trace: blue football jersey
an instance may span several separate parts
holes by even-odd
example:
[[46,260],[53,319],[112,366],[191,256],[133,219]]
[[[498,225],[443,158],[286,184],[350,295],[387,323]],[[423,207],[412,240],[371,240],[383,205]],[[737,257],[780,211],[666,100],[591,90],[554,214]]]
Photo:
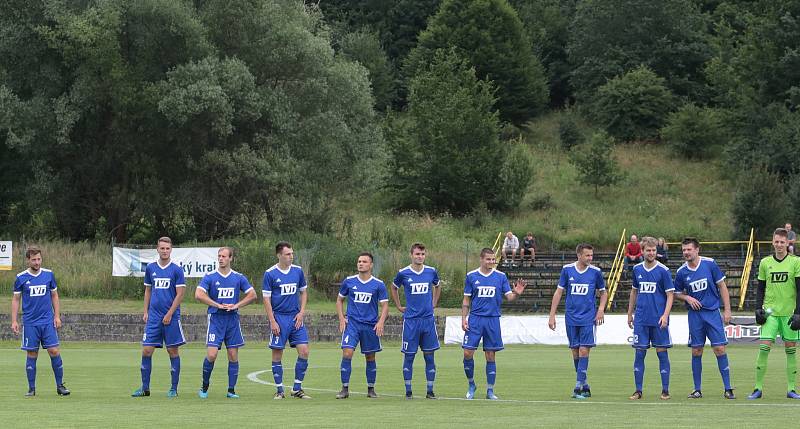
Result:
[[439,277],[436,269],[429,266],[423,266],[422,272],[415,272],[411,266],[399,270],[393,282],[393,286],[398,289],[403,286],[406,302],[406,309],[403,315],[405,319],[428,317],[433,316],[433,287],[439,287]]
[[[171,307],[177,294],[177,287],[186,287],[183,269],[176,264],[171,262],[165,267],[161,267],[156,261],[147,265],[144,278],[144,285],[151,288],[151,297],[148,312],[150,318],[154,317],[160,319],[164,317]],[[179,305],[172,317],[180,317],[180,307]]]
[[470,314],[478,316],[491,317],[497,317],[501,316],[501,306],[503,295],[512,293],[508,279],[505,273],[493,269],[489,275],[482,274],[478,268],[468,273],[465,278],[464,295],[471,297],[471,305]]
[[[720,296],[717,284],[726,278],[717,264],[712,258],[700,257],[699,265],[693,270],[688,265],[688,263],[684,263],[676,272],[675,283],[676,292],[686,294],[700,301],[703,309],[710,310],[716,310],[720,308]],[[687,308],[692,309],[687,303]]]
[[644,326],[658,326],[660,317],[662,316],[665,310],[667,297],[666,293],[674,290],[672,279],[668,268],[659,262],[650,270],[646,269],[643,262],[634,266],[633,273],[633,288],[638,290],[634,316],[634,323]]
[[[220,304],[236,304],[240,299],[239,297],[240,293],[248,293],[253,288],[245,276],[235,271],[231,270],[226,276],[217,271],[204,275],[197,288],[205,291],[212,300]],[[233,313],[231,312],[222,310],[215,307],[209,306],[208,313]]]
[[387,291],[384,282],[372,276],[367,282],[363,282],[357,275],[353,275],[346,278],[342,283],[339,292],[339,296],[343,298],[347,297],[347,304],[346,315],[348,320],[352,320],[363,323],[372,324],[377,323],[379,317],[378,302],[384,302],[388,301]]
[[566,297],[565,310],[565,319],[567,324],[575,326],[586,326],[594,324],[596,313],[596,291],[606,289],[605,282],[601,271],[598,267],[590,265],[582,272],[578,270],[575,263],[563,265],[559,282],[557,287],[563,290]]
[[53,322],[54,316],[52,305],[51,291],[57,290],[57,282],[51,270],[40,268],[38,275],[33,275],[27,270],[17,274],[13,288],[13,294],[21,294],[23,315],[22,318],[24,325],[39,325]]
[[300,303],[299,298],[300,292],[305,290],[307,286],[303,271],[301,267],[297,265],[291,265],[287,271],[283,271],[276,264],[265,271],[262,287],[262,294],[264,298],[269,298],[274,313],[296,315],[300,310]]

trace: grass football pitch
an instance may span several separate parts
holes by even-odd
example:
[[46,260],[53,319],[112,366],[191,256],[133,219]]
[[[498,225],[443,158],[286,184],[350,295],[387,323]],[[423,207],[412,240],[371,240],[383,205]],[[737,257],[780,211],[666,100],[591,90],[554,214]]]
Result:
[[[670,351],[672,401],[659,401],[660,383],[657,359],[652,350],[647,356],[644,399],[635,403],[626,399],[633,391],[632,369],[633,351],[625,346],[600,346],[591,353],[589,376],[593,397],[579,402],[569,398],[575,375],[570,355],[566,347],[513,345],[498,353],[498,375],[495,391],[502,401],[463,400],[466,387],[460,346],[447,345],[435,355],[438,368],[435,390],[440,400],[425,400],[424,361],[418,354],[414,370],[415,400],[405,401],[401,367],[402,358],[395,343],[384,344],[384,351],[378,354],[378,399],[365,398],[364,358],[354,357],[350,399],[337,401],[334,397],[340,386],[339,373],[340,349],[333,343],[313,344],[304,388],[314,399],[305,401],[290,398],[274,401],[269,352],[263,343],[251,343],[240,352],[239,400],[225,399],[227,383],[227,359],[221,352],[213,374],[209,398],[201,401],[197,396],[205,348],[195,344],[181,348],[182,372],[178,399],[165,398],[169,385],[168,357],[163,349],[156,352],[151,385],[152,397],[131,399],[130,394],[140,384],[138,344],[68,342],[62,346],[66,384],[73,392],[68,398],[56,396],[49,359],[44,351],[39,355],[36,398],[23,398],[27,385],[24,368],[24,354],[14,342],[0,342],[0,420],[5,428],[39,424],[51,427],[123,427],[212,425],[230,427],[269,427],[290,425],[294,427],[355,427],[373,425],[392,427],[443,427],[503,425],[525,427],[626,427],[646,425],[665,427],[751,427],[755,425],[786,426],[797,424],[800,401],[786,400],[785,357],[781,346],[772,348],[763,400],[748,401],[746,397],[753,387],[756,346],[733,346],[728,349],[738,400],[722,400],[722,386],[713,353],[707,348],[704,360],[704,399],[689,400],[685,397],[692,389],[689,349],[679,345]],[[485,388],[484,357],[476,353],[476,380],[481,398]],[[283,361],[285,382],[291,383],[296,352],[288,349]]]

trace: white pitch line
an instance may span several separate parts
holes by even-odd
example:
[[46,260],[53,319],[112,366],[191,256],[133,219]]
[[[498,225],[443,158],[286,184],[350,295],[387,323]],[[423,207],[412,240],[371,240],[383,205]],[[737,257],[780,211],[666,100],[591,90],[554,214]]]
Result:
[[[583,400],[530,400],[508,399],[499,399],[491,402],[512,403],[537,404],[585,404],[608,405],[619,405],[625,402],[597,401],[591,399]],[[657,406],[706,407],[711,405],[700,401],[688,403],[660,401],[656,402],[650,402],[630,401],[631,406]],[[800,402],[785,404],[729,401],[721,403],[714,403],[713,405],[731,406],[768,407],[775,407],[794,408],[800,406]],[[257,383],[270,386],[276,386],[275,384],[267,381],[261,380],[258,376],[266,372],[271,372],[270,368],[250,373],[247,376],[248,380]],[[489,400],[476,398],[477,399],[469,400],[463,397],[447,397],[437,396],[438,400],[454,401],[479,401],[490,402]],[[338,393],[339,390],[332,389],[303,387],[303,390],[334,393]],[[380,393],[379,397],[385,397],[404,398],[404,395]],[[366,395],[366,392],[359,392],[350,390],[349,394]]]

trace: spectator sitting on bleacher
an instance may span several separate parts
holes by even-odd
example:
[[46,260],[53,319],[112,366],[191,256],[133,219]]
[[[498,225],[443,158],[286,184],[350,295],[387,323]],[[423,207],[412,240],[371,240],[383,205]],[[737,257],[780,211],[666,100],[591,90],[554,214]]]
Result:
[[507,233],[503,243],[503,248],[502,248],[504,256],[507,257],[510,255],[509,263],[513,264],[515,258],[519,250],[519,246],[520,244],[518,239],[511,231],[507,232]]
[[659,237],[657,241],[656,253],[657,253],[656,260],[666,265],[668,261],[668,245],[663,237]]
[[638,241],[638,237],[634,234],[632,234],[629,243],[627,243],[625,253],[625,263],[628,270],[631,271],[633,270],[633,266],[643,261],[643,255],[642,251],[641,246]]
[[524,262],[526,254],[530,256],[531,265],[535,259],[535,239],[532,232],[528,232],[523,240],[522,247],[522,251],[521,255]]

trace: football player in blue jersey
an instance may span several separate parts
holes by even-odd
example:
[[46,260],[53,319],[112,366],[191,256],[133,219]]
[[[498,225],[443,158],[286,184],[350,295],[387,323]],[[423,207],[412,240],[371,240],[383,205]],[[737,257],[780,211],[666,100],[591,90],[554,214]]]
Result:
[[[206,336],[207,355],[203,362],[202,379],[202,386],[198,394],[200,398],[207,399],[211,375],[219,350],[224,342],[227,350],[228,362],[228,390],[226,396],[234,399],[239,398],[235,391],[239,370],[238,349],[245,344],[240,324],[238,310],[256,299],[256,293],[245,276],[231,269],[231,264],[233,257],[233,250],[229,247],[223,247],[218,250],[218,270],[205,275],[196,289],[195,298],[208,306],[208,324]],[[239,294],[245,294],[240,301]]]
[[[63,364],[60,354],[57,330],[61,328],[60,305],[56,280],[51,270],[42,268],[42,254],[39,248],[31,246],[27,248],[25,255],[28,268],[17,275],[13,287],[13,295],[11,305],[11,327],[14,334],[22,336],[21,349],[26,351],[26,371],[29,389],[25,396],[35,396],[36,364],[40,347],[46,349],[50,357],[58,395],[69,395],[70,391],[63,385]],[[21,302],[23,311],[23,322],[21,331],[17,318]]]
[[144,309],[143,320],[145,324],[145,330],[142,341],[141,375],[142,383],[141,387],[132,394],[133,398],[150,396],[150,379],[152,367],[152,358],[155,348],[160,348],[166,346],[170,361],[171,385],[167,397],[177,397],[180,374],[180,367],[179,346],[186,343],[180,319],[180,306],[185,293],[186,287],[183,267],[171,262],[172,240],[168,237],[160,237],[157,243],[158,260],[146,266],[144,278]]
[[[727,339],[724,328],[731,318],[730,298],[724,275],[714,259],[700,256],[700,245],[697,239],[689,237],[682,240],[682,252],[685,262],[677,271],[675,277],[676,299],[684,301],[688,308],[689,345],[692,349],[692,369],[694,388],[688,397],[693,399],[702,398],[701,384],[702,380],[702,359],[705,342],[707,337],[716,356],[724,388],[723,397],[727,399],[735,399],[730,380],[730,369],[726,351]],[[720,305],[724,309],[720,315]]]
[[657,254],[657,240],[652,237],[646,237],[642,239],[644,261],[633,267],[633,282],[628,309],[628,326],[633,329],[633,346],[635,350],[634,371],[635,391],[628,399],[637,400],[642,399],[642,391],[646,352],[651,345],[656,348],[662,385],[661,400],[670,400],[669,386],[670,366],[667,349],[673,346],[669,330],[669,318],[674,298],[674,287],[669,269],[656,260]]
[[[604,278],[600,269],[592,264],[593,256],[593,248],[590,244],[582,243],[576,247],[577,261],[563,266],[557,288],[552,299],[548,324],[551,330],[556,330],[556,311],[562,295],[566,294],[565,313],[566,330],[576,373],[576,384],[571,397],[578,399],[583,399],[591,397],[591,392],[587,379],[587,374],[590,349],[596,345],[596,326],[603,324],[604,320],[604,310],[607,300],[607,295]],[[600,304],[596,305],[598,291],[600,295]]]
[[[361,353],[365,356],[366,364],[367,398],[377,398],[374,386],[377,374],[376,353],[382,350],[380,338],[383,334],[385,321],[388,315],[388,296],[384,282],[372,276],[373,260],[373,255],[367,252],[362,252],[357,259],[357,275],[347,277],[341,284],[336,304],[339,321],[339,330],[342,334],[341,347],[343,352],[340,368],[342,387],[341,391],[336,395],[336,399],[345,399],[349,397],[349,386],[352,364],[352,359],[355,347],[360,344]],[[344,310],[344,303],[347,299],[347,305],[346,316]],[[380,303],[380,313],[378,308]]]
[[264,307],[270,323],[271,334],[269,347],[272,351],[272,370],[277,390],[273,399],[284,399],[282,356],[287,340],[291,348],[296,348],[298,355],[294,370],[295,376],[291,396],[300,399],[312,399],[301,388],[308,367],[309,347],[309,338],[304,322],[304,317],[307,300],[307,285],[302,268],[293,264],[294,254],[290,243],[283,241],[276,244],[275,250],[278,263],[267,269],[263,277],[262,290]]
[[[397,308],[403,315],[403,325],[401,351],[404,355],[403,370],[403,376],[405,383],[407,400],[413,398],[412,387],[413,361],[419,347],[423,352],[427,384],[426,399],[437,399],[433,390],[436,372],[434,357],[434,351],[440,348],[434,316],[434,309],[438,302],[441,290],[439,286],[439,277],[436,268],[424,265],[427,250],[422,243],[414,243],[411,247],[411,265],[399,270],[390,289],[392,298]],[[399,293],[402,287],[406,300],[406,306],[401,305]]]
[[510,286],[507,276],[502,272],[495,270],[496,260],[494,252],[491,248],[483,248],[480,253],[480,267],[468,273],[465,278],[464,295],[462,305],[462,328],[465,333],[462,345],[464,354],[463,361],[464,369],[468,384],[467,399],[473,399],[476,389],[476,385],[474,381],[474,354],[482,339],[486,362],[487,393],[485,399],[494,400],[498,399],[494,392],[497,369],[496,370],[495,354],[504,348],[500,323],[502,296],[506,297],[508,301],[512,301],[522,294],[526,285],[524,281],[518,279],[513,289]]

